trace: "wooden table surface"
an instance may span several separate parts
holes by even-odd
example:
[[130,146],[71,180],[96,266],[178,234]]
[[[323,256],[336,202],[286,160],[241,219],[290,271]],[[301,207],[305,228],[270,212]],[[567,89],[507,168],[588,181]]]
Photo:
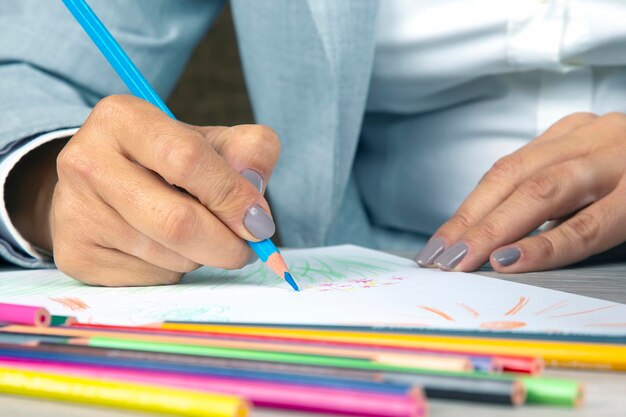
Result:
[[[464,414],[481,417],[626,417],[626,373],[588,372],[557,370],[546,370],[546,375],[578,379],[586,385],[587,403],[579,409],[570,409],[542,406],[526,406],[515,409],[509,407],[476,405],[464,402],[438,401],[429,400],[429,417],[456,417]],[[607,300],[626,304],[626,264],[622,263],[586,265],[555,271],[513,275],[504,275],[489,271],[480,271],[481,274],[498,278]],[[71,404],[40,401],[27,398],[0,396],[0,417],[145,417],[151,414],[120,411],[101,408],[84,407]],[[323,415],[304,414],[274,411],[265,409],[257,409],[252,412],[252,417],[276,417],[299,416],[320,417]]]

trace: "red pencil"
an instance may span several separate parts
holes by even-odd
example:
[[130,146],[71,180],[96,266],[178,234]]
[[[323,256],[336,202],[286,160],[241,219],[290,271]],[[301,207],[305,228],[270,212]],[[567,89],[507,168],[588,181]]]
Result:
[[167,329],[147,326],[139,327],[74,323],[70,327],[109,331],[132,332],[187,337],[197,337],[206,339],[248,341],[255,342],[298,344],[309,346],[334,347],[401,353],[411,353],[483,358],[491,359],[491,372],[504,372],[540,375],[544,368],[543,360],[537,357],[515,356],[496,356],[464,351],[391,346],[376,344],[370,344],[366,345],[339,341],[318,341],[301,338],[286,338],[278,336],[247,335],[211,332],[207,332]]

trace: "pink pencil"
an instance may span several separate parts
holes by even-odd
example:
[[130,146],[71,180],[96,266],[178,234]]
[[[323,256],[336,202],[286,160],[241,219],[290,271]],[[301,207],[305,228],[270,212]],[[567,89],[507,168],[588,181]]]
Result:
[[51,317],[49,313],[45,308],[4,303],[0,303],[0,322],[16,324],[20,324],[41,327],[46,327],[50,325]]
[[238,395],[246,398],[257,406],[315,412],[320,412],[371,417],[425,417],[425,404],[421,390],[417,389],[406,396],[357,391],[303,386],[228,378],[171,373],[155,371],[98,367],[75,364],[66,364],[50,361],[15,358],[0,358],[0,366],[47,372],[134,382],[149,385],[161,385],[192,390]]

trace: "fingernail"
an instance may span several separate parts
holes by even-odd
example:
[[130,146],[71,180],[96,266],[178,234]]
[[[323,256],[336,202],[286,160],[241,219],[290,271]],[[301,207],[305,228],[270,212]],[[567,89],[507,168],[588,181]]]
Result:
[[439,237],[434,237],[428,241],[424,248],[416,255],[414,259],[417,264],[423,267],[432,266],[436,258],[441,255],[445,248],[445,243],[443,239]]
[[468,252],[468,246],[463,242],[459,242],[449,248],[438,257],[436,258],[435,263],[438,267],[444,270],[451,270],[455,268],[462,260]]
[[241,175],[243,175],[261,194],[263,190],[263,179],[261,175],[256,171],[251,169],[245,169],[241,171]]
[[497,251],[491,256],[499,265],[504,266],[508,266],[514,263],[520,259],[521,253],[519,249],[514,247],[509,247]]
[[270,238],[275,232],[275,225],[271,217],[258,205],[253,205],[248,209],[244,218],[244,225],[250,233],[258,239],[262,240]]

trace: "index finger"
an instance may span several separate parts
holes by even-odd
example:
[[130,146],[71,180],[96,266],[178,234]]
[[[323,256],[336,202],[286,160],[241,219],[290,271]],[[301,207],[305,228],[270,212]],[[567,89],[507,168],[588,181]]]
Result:
[[500,159],[483,177],[475,188],[462,203],[449,220],[440,226],[426,246],[416,255],[415,260],[422,267],[433,266],[436,258],[450,245],[458,240],[466,230],[477,224],[510,196],[519,184],[526,178],[535,172],[548,166],[576,157],[585,152],[585,148],[573,140],[556,142],[555,139],[589,123],[597,117],[591,114],[579,114],[566,118],[552,126],[542,135],[527,145],[510,155]]

